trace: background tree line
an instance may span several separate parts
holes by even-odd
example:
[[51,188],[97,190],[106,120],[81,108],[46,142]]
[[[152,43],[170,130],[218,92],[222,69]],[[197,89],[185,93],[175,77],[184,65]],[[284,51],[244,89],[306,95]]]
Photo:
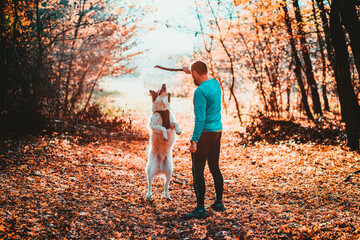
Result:
[[[359,149],[360,108],[359,104],[360,82],[359,78],[360,60],[359,0],[333,0],[329,2],[324,0],[283,0],[271,1],[259,0],[253,1],[235,0],[194,0],[196,11],[198,30],[195,34],[201,39],[202,47],[193,57],[208,59],[211,74],[218,79],[225,94],[222,99],[225,110],[234,114],[242,123],[242,118],[249,112],[259,111],[272,116],[293,115],[298,112],[303,112],[310,121],[316,122],[328,112],[341,113],[342,120],[345,122],[349,146],[354,149]],[[129,64],[134,57],[141,53],[136,47],[138,39],[137,34],[141,26],[141,20],[148,10],[146,5],[135,2],[104,0],[50,0],[4,0],[0,4],[0,124],[2,133],[13,129],[23,132],[43,129],[51,121],[70,122],[79,121],[97,108],[91,105],[91,99],[100,78],[109,75],[115,76],[132,73],[134,69]]]
[[140,17],[148,10],[132,1],[123,2],[100,0],[53,0],[49,1],[41,0],[5,0],[0,2],[0,117],[1,133],[14,130],[20,132],[43,130],[45,124],[55,120],[65,122],[75,121],[81,119],[91,107],[90,101],[100,77],[110,75],[117,76],[133,72],[135,68],[128,66],[132,59],[141,52],[135,49],[137,32],[141,28]]
[[359,0],[334,0],[329,2],[324,0],[301,1],[297,0],[257,1],[241,1],[195,0],[199,29],[197,33],[202,39],[202,47],[197,56],[209,60],[210,70],[213,76],[218,79],[225,92],[223,103],[225,108],[232,108],[236,116],[242,121],[243,112],[254,111],[259,111],[275,116],[303,111],[308,119],[315,122],[327,112],[340,112],[345,123],[349,146],[353,149],[359,149],[360,113],[359,103],[360,91],[359,72],[360,68],[359,53],[360,45]]

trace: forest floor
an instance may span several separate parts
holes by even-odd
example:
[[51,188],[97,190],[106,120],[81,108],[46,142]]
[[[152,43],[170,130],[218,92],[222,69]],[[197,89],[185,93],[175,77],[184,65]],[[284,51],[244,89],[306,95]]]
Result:
[[[173,150],[174,173],[170,188],[171,201],[167,201],[163,196],[163,179],[157,178],[154,183],[152,202],[145,201],[147,185],[144,168],[147,160],[148,138],[147,119],[134,121],[134,134],[113,137],[100,137],[85,142],[75,135],[54,133],[37,137],[28,136],[20,139],[2,139],[0,147],[1,162],[0,181],[0,239],[265,239],[360,239],[360,176],[356,175],[347,182],[343,181],[350,172],[360,169],[359,153],[351,151],[341,146],[315,143],[310,141],[300,142],[290,140],[273,142],[259,141],[249,144],[245,144],[238,132],[228,129],[222,137],[221,168],[224,178],[224,202],[227,209],[223,214],[208,210],[208,218],[201,220],[184,220],[183,215],[192,210],[195,205],[195,196],[192,186],[191,163],[188,151],[188,140],[191,134],[192,122],[188,115],[176,114],[184,134],[179,136]],[[206,195],[205,203],[208,207],[214,200],[213,180],[206,167]]]

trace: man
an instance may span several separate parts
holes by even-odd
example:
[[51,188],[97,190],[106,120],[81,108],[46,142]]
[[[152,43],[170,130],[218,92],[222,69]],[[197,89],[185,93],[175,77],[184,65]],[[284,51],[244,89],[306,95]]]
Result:
[[193,101],[195,117],[195,124],[189,150],[191,152],[192,164],[192,169],[194,185],[197,201],[197,207],[191,212],[184,216],[186,219],[197,218],[205,218],[207,215],[204,205],[205,188],[204,171],[206,160],[213,178],[216,192],[216,200],[210,207],[216,211],[226,211],[222,201],[223,189],[223,178],[219,166],[220,142],[222,133],[221,110],[221,89],[219,83],[214,79],[209,79],[208,74],[207,65],[202,61],[194,61],[190,67],[184,67],[183,71],[188,74],[192,74],[195,86],[198,86],[194,93]]

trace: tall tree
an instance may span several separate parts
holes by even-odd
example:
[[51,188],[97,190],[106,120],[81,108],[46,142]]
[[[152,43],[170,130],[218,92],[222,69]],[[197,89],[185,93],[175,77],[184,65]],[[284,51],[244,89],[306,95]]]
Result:
[[295,17],[297,22],[297,28],[300,40],[302,56],[304,61],[305,74],[309,88],[310,87],[313,104],[313,109],[315,114],[323,115],[322,114],[322,110],[318,90],[313,71],[312,63],[310,57],[309,48],[308,50],[306,36],[304,29],[304,23],[302,15],[300,11],[298,0],[293,0],[293,4],[295,13]]
[[297,52],[295,41],[292,30],[292,27],[288,11],[286,0],[284,0],[282,4],[282,6],[284,13],[284,19],[288,35],[289,35],[289,42],[291,47],[291,51],[292,59],[294,62],[294,71],[297,83],[299,87],[301,95],[301,99],[305,112],[307,116],[310,120],[314,120],[314,118],[312,114],[309,106],[305,89],[304,84],[302,79],[301,68],[301,62]]
[[209,61],[209,68],[211,73],[214,77],[214,78],[218,80],[221,88],[222,94],[222,103],[226,113],[228,112],[227,108],[227,104],[225,100],[224,83],[220,74],[217,73],[220,71],[215,70],[214,66],[212,53],[213,49],[214,38],[210,36],[210,43],[206,43],[206,38],[207,36],[205,35],[201,17],[200,14],[198,5],[196,0],[195,1],[196,11],[200,29],[200,33],[202,37],[202,40],[204,47],[205,50],[208,55]]
[[[330,65],[330,69],[333,71],[333,75],[335,79],[336,82],[339,82],[339,76],[338,69],[335,65],[334,49],[333,48],[331,37],[329,22],[326,12],[324,4],[324,0],[316,0],[318,8],[319,8],[320,16],[325,37],[325,43],[327,54],[328,61]],[[341,113],[342,115],[342,119],[344,119],[343,113]],[[339,105],[343,104],[341,101]],[[338,95],[342,93],[338,92]],[[339,95],[339,99],[341,96]]]
[[343,116],[346,126],[346,131],[348,139],[348,146],[352,149],[356,150],[359,149],[360,112],[360,107],[352,83],[350,68],[348,47],[346,43],[346,36],[344,31],[343,24],[346,25],[344,19],[346,15],[356,14],[356,12],[345,12],[343,7],[347,4],[342,0],[333,0],[331,5],[330,20],[330,29],[332,41],[335,52],[335,66],[338,71],[339,77],[337,80],[337,89],[339,93]]
[[[341,22],[346,29],[347,32],[350,40],[350,44],[353,55],[358,73],[360,76],[360,25],[359,18],[357,15],[357,11],[355,5],[355,1],[346,0],[342,0],[340,1],[335,1],[334,5],[333,5],[339,13],[341,17]],[[359,1],[358,4],[360,5]]]
[[322,89],[322,93],[324,104],[324,109],[325,111],[329,111],[329,102],[327,96],[327,80],[326,82],[327,71],[326,60],[324,50],[324,41],[321,35],[318,19],[316,11],[315,2],[316,1],[312,0],[313,19],[315,24],[317,40],[319,48],[320,57],[321,65],[322,71],[321,69],[322,75],[322,80],[321,85]]
[[[227,33],[223,33],[224,30],[221,28],[220,23],[218,17],[213,8],[210,1],[211,0],[207,0],[207,5],[209,8],[211,12],[213,19],[213,21],[215,25],[218,32],[218,37],[216,38],[219,42],[224,51],[225,52],[229,62],[230,68],[231,80],[229,85],[228,83],[228,89],[230,92],[230,98],[232,97],[233,98],[235,103],[236,113],[240,123],[242,123],[240,107],[239,103],[238,98],[235,93],[235,86],[236,80],[234,66],[234,58],[225,43],[225,40],[228,35]],[[229,31],[231,25],[230,24],[228,28],[226,28],[226,32],[230,32]]]
[[137,31],[141,26],[140,22],[141,16],[147,9],[143,6],[137,8],[136,1],[119,2],[115,8],[108,8],[109,1],[103,0],[57,1],[36,0],[32,1],[5,0],[0,2],[0,132],[6,132],[11,129],[22,132],[41,128],[40,123],[45,123],[45,120],[64,118],[68,121],[75,120],[83,108],[83,104],[91,99],[93,89],[97,86],[98,79],[107,75],[118,75],[130,73],[135,69],[127,65],[133,57],[141,53],[133,48],[137,43],[136,35]]

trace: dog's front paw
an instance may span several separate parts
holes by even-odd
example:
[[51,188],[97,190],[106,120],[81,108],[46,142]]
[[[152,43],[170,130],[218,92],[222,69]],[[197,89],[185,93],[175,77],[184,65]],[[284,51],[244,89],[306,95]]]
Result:
[[176,130],[176,134],[179,135],[183,134],[182,133],[181,130]]
[[165,141],[168,141],[168,136],[166,135],[164,135],[163,138]]

